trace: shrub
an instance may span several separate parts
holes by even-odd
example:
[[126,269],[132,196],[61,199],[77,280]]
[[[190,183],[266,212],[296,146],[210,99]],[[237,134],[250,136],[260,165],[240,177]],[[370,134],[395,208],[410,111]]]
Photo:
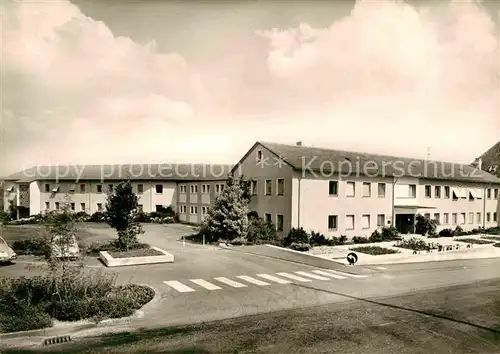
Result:
[[20,300],[15,306],[10,308],[6,311],[0,310],[0,332],[8,332],[27,331],[41,329],[51,327],[53,323],[51,316],[47,313],[44,310],[41,306],[35,306],[26,300]]
[[133,284],[127,284],[116,287],[113,291],[115,294],[132,299],[134,303],[134,309],[139,309],[143,306],[148,303],[154,298],[155,294],[154,290],[148,286],[139,285]]
[[485,233],[493,235],[500,235],[500,227],[491,227],[493,228],[489,228],[485,230]]
[[254,210],[250,211],[247,215],[247,217],[250,221],[250,219],[258,219],[259,217],[258,213],[255,211]]
[[102,212],[97,211],[90,216],[89,221],[92,222],[105,222],[106,220],[106,214]]
[[230,241],[230,244],[233,245],[239,245],[237,246],[245,245],[249,242],[246,241],[248,240],[243,237],[238,237]]
[[453,232],[453,236],[459,236],[464,234],[463,228],[460,226],[458,224]]
[[[86,253],[94,255],[102,251],[106,251],[117,252],[125,250],[119,242],[118,240],[113,240],[105,242],[96,242],[89,245],[86,249]],[[136,249],[142,249],[149,248],[148,244],[138,242],[132,245],[128,248],[129,250]]]
[[453,230],[452,230],[448,228],[440,230],[439,235],[441,237],[452,237],[453,235]]
[[400,251],[395,250],[387,248],[376,246],[362,246],[360,247],[352,248],[349,250],[353,251],[367,254],[372,255],[378,255],[391,254],[400,253]]
[[420,214],[416,214],[416,220],[415,229],[416,233],[421,235],[424,236],[428,234],[429,235],[434,235],[436,231],[438,223],[437,221],[428,217],[425,217]]
[[331,241],[324,236],[323,234],[312,231],[311,234],[310,238],[310,242],[311,246],[320,246],[331,245]]
[[399,231],[393,226],[387,226],[382,228],[382,236],[384,241],[390,241],[396,239],[399,235]]
[[367,238],[366,237],[354,236],[352,239],[352,243],[357,244],[363,244],[370,243],[370,240]]
[[264,221],[262,218],[249,218],[249,225],[246,234],[246,238],[249,243],[259,244],[260,243],[278,243],[278,239],[276,230],[273,223]]
[[492,246],[496,247],[500,247],[500,243],[496,243]]
[[75,221],[81,222],[85,222],[90,220],[91,216],[86,213],[87,212],[81,211],[76,213],[75,212],[74,217]]
[[490,244],[496,242],[494,241],[482,239],[466,238],[459,238],[461,239],[456,239],[455,241],[467,243],[483,245],[481,244]]
[[332,237],[332,238],[327,240],[329,245],[332,246],[343,245],[347,241],[347,237],[344,235],[343,235],[339,237]]
[[431,244],[427,243],[423,240],[415,238],[410,238],[412,239],[407,239],[402,241],[398,244],[397,244],[393,246],[407,249],[420,251],[423,250],[427,250],[435,248]]
[[32,239],[28,239],[15,241],[12,245],[12,249],[19,255],[28,255],[43,256],[47,255],[48,250],[46,245],[43,241],[38,238],[34,238]]
[[347,241],[347,236],[343,235],[341,235],[339,239],[339,245],[342,245],[346,243]]
[[285,247],[292,245],[293,243],[304,244],[309,244],[310,240],[310,236],[302,227],[300,228],[292,228],[289,232],[287,236],[283,239],[283,243]]
[[377,230],[375,230],[369,238],[369,242],[373,243],[377,242],[381,242],[383,241],[383,237],[381,233]]
[[290,247],[292,250],[301,251],[306,251],[310,250],[311,247],[310,244],[306,243],[295,242],[291,244]]
[[[0,223],[4,223],[6,224],[12,220],[12,219],[10,214],[2,210],[0,210]],[[2,197],[3,199],[3,196]]]
[[137,215],[137,221],[141,223],[149,223],[151,220],[151,215],[147,213],[141,212],[140,211]]

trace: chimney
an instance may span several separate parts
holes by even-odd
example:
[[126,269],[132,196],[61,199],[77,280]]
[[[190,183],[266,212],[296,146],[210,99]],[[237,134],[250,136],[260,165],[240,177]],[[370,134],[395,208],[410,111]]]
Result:
[[476,158],[473,164],[473,166],[474,166],[479,169],[481,170],[482,168],[482,158],[480,157],[478,158]]
[[302,141],[297,141],[296,144],[296,146],[302,146]]

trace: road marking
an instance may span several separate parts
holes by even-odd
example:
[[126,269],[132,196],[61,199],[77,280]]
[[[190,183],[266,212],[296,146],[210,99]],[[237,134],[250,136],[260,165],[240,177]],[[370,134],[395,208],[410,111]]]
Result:
[[344,276],[356,278],[365,278],[368,276],[366,275],[360,275],[348,273],[341,272],[329,269],[325,269],[326,272],[329,272],[333,274],[343,275]]
[[387,270],[387,268],[379,266],[378,266],[374,268],[377,268],[375,269],[383,270]]
[[251,277],[249,276],[241,275],[243,276],[235,276],[238,278],[244,280],[248,282],[256,285],[263,286],[270,285],[270,284],[259,280]]
[[276,273],[277,275],[288,278],[294,280],[302,282],[310,282],[311,280],[291,274],[282,272],[280,273]]
[[257,276],[268,280],[273,281],[279,284],[290,284],[291,282],[292,281],[282,279],[268,274],[257,274]]
[[319,280],[331,280],[331,278],[328,278],[320,276],[315,274],[311,274],[303,271],[298,271],[294,273],[307,277],[308,277]]
[[162,283],[164,283],[169,286],[180,292],[184,293],[185,292],[194,292],[195,290],[177,281],[165,281]]
[[223,288],[208,282],[202,279],[190,279],[190,281],[198,285],[203,287],[208,290],[218,290]]
[[331,273],[325,271],[319,270],[313,270],[312,272],[316,273],[317,274],[324,275],[328,277],[331,277],[337,279],[347,279],[347,277],[342,276]]
[[247,287],[247,285],[234,281],[225,277],[218,277],[213,279],[233,287],[238,288]]

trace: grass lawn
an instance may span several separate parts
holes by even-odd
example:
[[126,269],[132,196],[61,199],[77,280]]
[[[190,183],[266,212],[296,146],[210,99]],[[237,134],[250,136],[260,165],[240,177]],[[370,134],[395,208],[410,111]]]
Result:
[[455,241],[467,243],[476,244],[490,244],[494,243],[494,241],[490,241],[486,240],[469,238],[462,238],[460,239],[455,239]]
[[126,251],[108,251],[108,252],[112,257],[117,258],[127,258],[138,257],[155,256],[159,256],[164,255],[163,253],[151,248],[145,248],[141,249],[137,249]]
[[400,251],[395,250],[377,246],[363,246],[359,247],[352,248],[349,250],[372,255],[378,255],[393,254],[400,253]]

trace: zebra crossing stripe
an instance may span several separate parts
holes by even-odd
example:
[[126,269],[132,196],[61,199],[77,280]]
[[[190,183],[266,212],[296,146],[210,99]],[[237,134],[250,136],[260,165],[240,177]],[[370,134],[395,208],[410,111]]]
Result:
[[291,282],[291,281],[283,279],[267,274],[257,274],[257,276],[268,280],[273,281],[279,284],[290,284]]
[[219,290],[223,288],[208,282],[202,279],[191,279],[190,281],[208,290]]
[[325,269],[326,272],[331,272],[329,273],[341,275],[354,278],[365,278],[368,276],[366,275],[361,275],[346,273],[341,272],[330,269]]
[[276,273],[277,275],[294,280],[301,282],[311,282],[311,280],[291,274],[282,272],[280,273]]
[[270,285],[269,283],[253,278],[249,276],[241,275],[243,276],[235,276],[238,278],[248,282],[259,286],[263,286]]
[[163,283],[182,293],[187,292],[194,292],[195,290],[183,284],[178,281],[164,281]]
[[346,279],[347,277],[342,276],[320,270],[313,270],[312,272],[316,273],[317,274],[324,275],[328,277],[331,277],[337,279]]
[[216,277],[218,278],[213,278],[216,280],[227,285],[237,288],[247,287],[248,286],[239,282],[234,281],[225,277]]
[[294,273],[307,277],[312,278],[318,280],[331,280],[331,278],[328,278],[324,277],[314,274],[309,273],[302,271],[298,271]]

